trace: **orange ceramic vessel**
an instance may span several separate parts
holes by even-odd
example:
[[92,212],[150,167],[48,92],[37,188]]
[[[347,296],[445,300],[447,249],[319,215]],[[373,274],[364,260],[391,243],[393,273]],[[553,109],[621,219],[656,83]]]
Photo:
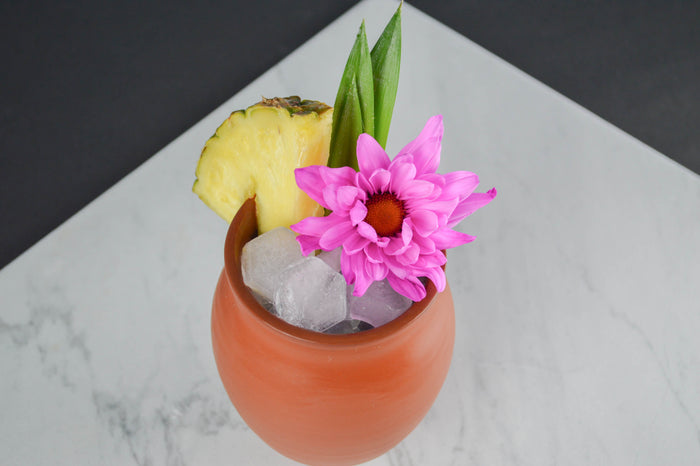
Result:
[[350,335],[326,335],[294,327],[272,315],[259,305],[243,284],[240,266],[242,246],[256,235],[255,203],[251,200],[242,207],[231,224],[225,242],[225,266],[220,276],[213,302],[212,325],[213,348],[220,376],[232,402],[249,427],[275,450],[302,463],[324,465],[343,465],[364,462],[387,452],[412,431],[427,413],[439,392],[448,371],[454,345],[454,307],[449,288],[438,294],[432,283],[427,286],[427,298],[413,306],[397,319],[378,328]]

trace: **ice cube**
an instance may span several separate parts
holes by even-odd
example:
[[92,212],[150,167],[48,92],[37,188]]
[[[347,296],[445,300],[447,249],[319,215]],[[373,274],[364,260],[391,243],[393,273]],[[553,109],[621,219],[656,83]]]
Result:
[[243,278],[246,285],[268,301],[272,301],[276,285],[279,281],[280,274],[288,267],[294,263],[300,261],[304,257],[292,231],[283,227],[278,227],[255,238],[244,245],[242,252],[241,262]]
[[249,288],[249,290],[258,303],[265,309],[272,314],[276,314],[272,301],[256,292],[255,290]]
[[290,324],[312,330],[322,332],[343,320],[347,317],[346,283],[344,278],[316,256],[309,256],[284,270],[279,277],[280,282],[274,296],[274,304],[277,315]]
[[370,324],[359,320],[351,319],[346,319],[331,327],[324,332],[328,334],[346,334],[355,333],[373,328]]
[[340,272],[341,268],[341,258],[342,246],[330,251],[321,251],[317,257],[321,259],[337,272]]
[[394,291],[387,279],[372,283],[363,296],[360,297],[352,295],[352,287],[348,287],[348,300],[349,316],[353,319],[361,320],[370,324],[375,327],[382,325],[394,319],[400,315],[410,307],[412,303],[410,299]]

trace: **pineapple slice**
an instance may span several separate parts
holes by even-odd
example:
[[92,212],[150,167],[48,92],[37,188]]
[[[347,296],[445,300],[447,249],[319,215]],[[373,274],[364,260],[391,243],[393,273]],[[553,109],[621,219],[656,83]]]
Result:
[[198,162],[193,190],[206,204],[229,223],[242,204],[255,195],[259,234],[280,226],[288,227],[306,217],[323,215],[323,209],[296,186],[294,168],[312,165],[326,165],[328,161],[333,108],[320,102],[305,100],[293,97],[266,99],[244,110],[236,111],[217,129],[215,134],[207,141]]

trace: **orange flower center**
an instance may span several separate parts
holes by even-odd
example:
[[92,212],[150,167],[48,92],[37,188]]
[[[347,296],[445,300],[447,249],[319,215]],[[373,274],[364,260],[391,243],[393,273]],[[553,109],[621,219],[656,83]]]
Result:
[[365,203],[367,210],[367,214],[364,220],[373,227],[379,236],[387,237],[395,235],[401,231],[403,220],[406,214],[403,201],[399,200],[393,193],[387,192],[373,194]]

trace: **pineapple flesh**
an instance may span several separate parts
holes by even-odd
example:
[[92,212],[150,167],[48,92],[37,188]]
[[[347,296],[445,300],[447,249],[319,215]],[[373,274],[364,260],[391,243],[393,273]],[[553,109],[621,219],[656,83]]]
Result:
[[295,96],[284,98],[265,99],[245,110],[236,111],[217,129],[215,134],[207,141],[199,159],[193,191],[211,208],[229,223],[242,204],[255,195],[259,235],[280,226],[287,227],[309,216],[323,216],[323,208],[297,187],[293,169],[311,165],[326,165],[328,160],[333,109],[327,105],[317,101],[301,100]]

